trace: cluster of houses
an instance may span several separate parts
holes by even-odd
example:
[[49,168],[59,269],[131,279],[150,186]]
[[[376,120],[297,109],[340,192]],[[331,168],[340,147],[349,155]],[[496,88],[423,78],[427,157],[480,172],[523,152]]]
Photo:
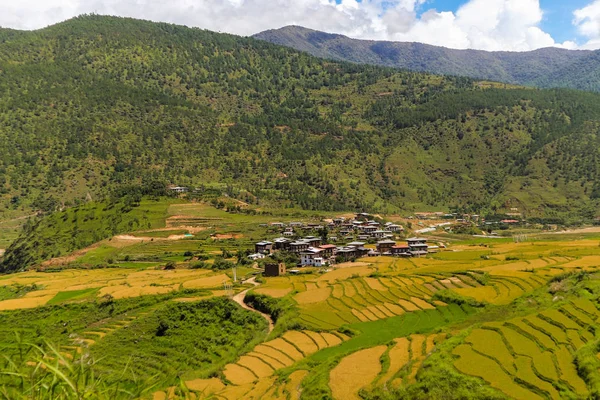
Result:
[[276,251],[286,251],[298,254],[301,266],[310,266],[319,267],[334,264],[336,260],[347,261],[357,258],[368,256],[377,256],[382,255],[404,257],[419,257],[438,250],[439,246],[431,246],[427,244],[427,239],[421,238],[411,238],[406,240],[406,244],[397,244],[395,240],[385,239],[377,242],[376,249],[365,248],[366,243],[357,241],[349,243],[344,246],[338,246],[331,244],[322,244],[319,237],[309,236],[302,239],[293,241],[286,238],[278,238],[271,241],[262,241],[255,244],[255,254],[248,257],[255,260],[264,257]]
[[[293,222],[287,224],[280,222],[273,222],[269,224],[264,224],[261,226],[282,230],[283,237],[297,237],[307,232],[325,230],[338,232],[343,239],[353,238],[357,235],[357,240],[362,240],[392,238],[396,233],[403,232],[404,228],[400,225],[389,222],[383,224],[373,220],[369,220],[370,215],[365,213],[358,213],[354,219],[348,219],[341,217],[333,219],[327,224]],[[339,237],[331,235],[330,240],[335,242]]]
[[[279,231],[284,236],[269,240],[264,240],[255,244],[255,253],[248,257],[253,260],[261,259],[277,251],[285,251],[297,254],[300,260],[299,265],[320,267],[333,264],[337,261],[342,262],[366,256],[378,256],[419,257],[438,250],[439,246],[431,246],[427,244],[427,239],[417,237],[406,240],[405,244],[399,244],[394,240],[395,235],[404,231],[402,226],[390,222],[384,223],[372,220],[370,215],[365,213],[358,213],[353,219],[339,218],[334,218],[327,224],[306,224],[299,222],[284,223],[278,222],[262,225]],[[327,229],[328,236],[321,237],[304,235],[309,232],[321,231]],[[350,242],[345,245],[330,244],[323,242],[323,238],[327,238],[327,242],[338,243],[338,237],[345,242]],[[366,248],[367,241],[371,243],[376,243],[376,248]],[[333,232],[336,236],[328,235]]]

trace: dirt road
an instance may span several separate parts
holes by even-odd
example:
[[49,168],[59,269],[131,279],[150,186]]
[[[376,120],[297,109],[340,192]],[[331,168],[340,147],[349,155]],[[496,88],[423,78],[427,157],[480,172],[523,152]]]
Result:
[[[268,322],[269,326],[268,333],[271,333],[274,327],[273,319],[267,314],[261,312],[247,305],[244,301],[246,294],[251,288],[243,291],[234,296],[233,300],[245,309],[255,312],[263,316]],[[256,282],[255,277],[245,280],[245,283],[250,283],[255,286],[259,286],[260,284]]]

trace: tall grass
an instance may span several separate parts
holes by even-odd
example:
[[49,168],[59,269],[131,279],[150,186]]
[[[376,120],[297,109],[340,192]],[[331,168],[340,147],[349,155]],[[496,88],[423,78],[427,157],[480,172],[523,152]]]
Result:
[[95,366],[96,362],[88,353],[75,351],[71,354],[66,354],[50,343],[46,342],[41,346],[23,341],[19,335],[16,339],[16,351],[12,352],[10,356],[4,354],[0,360],[0,399],[13,400],[33,400],[94,399],[105,400],[138,399],[151,393],[157,389],[154,377],[132,383],[127,366],[122,372],[123,376],[128,375],[127,387],[113,380],[110,384],[96,370]]

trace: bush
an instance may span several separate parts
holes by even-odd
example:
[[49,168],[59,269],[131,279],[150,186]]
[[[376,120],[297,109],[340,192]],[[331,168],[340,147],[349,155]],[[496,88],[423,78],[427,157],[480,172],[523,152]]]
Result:
[[221,257],[216,257],[212,267],[213,270],[227,270],[232,268],[236,266],[233,262],[226,260]]
[[448,304],[453,303],[459,305],[469,305],[473,307],[481,307],[485,306],[485,303],[480,302],[470,297],[462,296],[453,291],[449,290],[442,290],[435,293],[432,297],[433,300],[438,300]]
[[489,274],[486,272],[483,273],[479,272],[475,272],[471,274],[469,274],[469,276],[480,284],[484,286],[489,282],[490,278]]
[[212,266],[209,264],[202,261],[197,261],[199,262],[192,263],[190,266],[191,269],[211,269]]
[[171,261],[170,261],[168,262],[167,262],[164,268],[166,270],[173,270],[177,267],[176,266],[175,262]]
[[244,302],[253,308],[266,314],[270,315],[276,325],[274,331],[277,334],[281,334],[288,330],[301,330],[306,328],[298,319],[299,315],[296,304],[290,299],[285,297],[278,299],[265,295],[253,292],[249,292],[245,297]]

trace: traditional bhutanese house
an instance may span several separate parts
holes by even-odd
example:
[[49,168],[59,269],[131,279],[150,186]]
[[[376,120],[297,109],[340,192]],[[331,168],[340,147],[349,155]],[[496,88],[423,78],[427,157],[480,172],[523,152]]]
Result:
[[421,238],[409,238],[411,239],[407,239],[408,245],[410,247],[410,251],[413,256],[417,256],[426,255],[428,254],[428,250],[427,239]]
[[291,237],[294,236],[294,232],[292,231],[287,231],[283,232],[283,235],[287,237]]
[[434,245],[428,245],[428,253],[436,253],[440,251],[440,246]]
[[281,222],[274,222],[270,223],[270,226],[273,227],[281,228],[285,227],[285,224]]
[[369,218],[370,216],[370,214],[363,212],[359,213],[357,213],[355,217],[357,219],[365,219],[365,220]]
[[389,253],[391,253],[391,248],[396,245],[396,242],[392,240],[382,240],[377,243],[377,251],[382,254]]
[[315,266],[319,267],[325,265],[323,250],[318,248],[310,247],[308,249],[300,253],[300,264],[303,266]]
[[309,243],[302,241],[296,241],[298,242],[293,242],[289,244],[289,251],[295,253],[299,253],[306,250],[310,247]]
[[376,230],[372,232],[371,231],[371,235],[376,238],[382,238],[386,236],[384,235],[391,233],[391,232],[383,230]]
[[336,242],[337,242],[338,238],[337,236],[329,236],[329,241]]
[[386,226],[386,229],[392,232],[397,232],[402,231],[405,229],[401,226],[396,224],[391,224]]
[[303,223],[301,222],[292,222],[288,225],[291,227],[302,227],[303,225]]
[[273,247],[273,243],[268,241],[262,241],[255,244],[255,252],[257,253],[266,254],[270,254],[271,251]]
[[368,226],[372,226],[379,227],[380,225],[380,223],[375,221],[368,221],[367,224]]
[[370,237],[370,235],[358,235],[357,238],[359,240],[363,240],[365,241],[369,239]]
[[351,230],[342,230],[341,229],[340,234],[344,236],[350,235],[355,231]]
[[367,254],[368,257],[374,257],[379,256],[382,254],[378,251],[373,249],[370,249]]
[[336,253],[336,258],[340,258],[344,261],[348,261],[352,259],[357,257],[356,250],[356,248],[352,247],[338,247]]
[[[289,249],[289,245],[291,242],[291,240],[287,238],[283,237],[279,238],[277,238],[273,240],[274,244],[273,248],[276,250],[287,250]],[[286,233],[288,232],[284,232],[284,236]]]
[[265,269],[263,273],[263,276],[268,277],[275,277],[283,275],[285,275],[286,271],[286,269],[285,264],[281,263],[278,264],[272,263],[265,265]]
[[184,193],[188,192],[188,188],[187,187],[175,186],[171,186],[167,189],[175,193],[181,194]]
[[364,247],[365,243],[363,242],[351,242],[346,245],[346,247],[350,247],[357,248]]
[[264,259],[265,257],[265,255],[261,253],[255,253],[257,254],[252,254],[248,256],[248,259],[255,261],[259,259]]
[[303,241],[307,242],[310,246],[315,247],[319,247],[321,244],[321,238],[316,237],[312,236],[308,236],[303,239]]
[[345,222],[345,218],[335,218],[331,221],[336,225],[341,225]]
[[411,257],[410,248],[408,245],[396,245],[391,248],[390,251],[393,256],[394,256]]
[[331,244],[324,244],[326,245],[322,245],[318,248],[322,250],[322,254],[325,259],[329,258],[333,256],[335,252],[336,246]]
[[361,230],[365,233],[371,234],[372,233],[378,230],[379,229],[375,226],[369,226],[368,225],[360,227],[360,231]]

